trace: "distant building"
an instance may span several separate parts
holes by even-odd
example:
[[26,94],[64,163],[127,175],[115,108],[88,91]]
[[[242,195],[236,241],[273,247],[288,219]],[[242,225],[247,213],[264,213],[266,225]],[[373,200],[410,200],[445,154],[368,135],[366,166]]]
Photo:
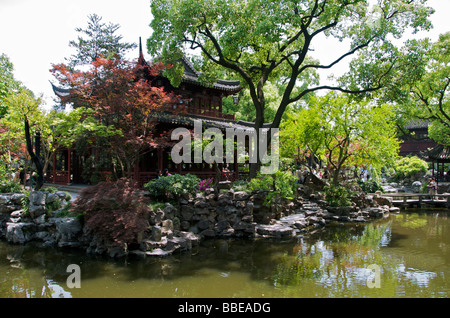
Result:
[[438,144],[428,137],[428,130],[429,122],[422,120],[417,120],[409,123],[406,127],[409,133],[400,138],[403,140],[400,145],[400,150],[399,154],[402,156],[414,155],[424,160],[429,163],[432,171],[432,174],[438,182],[450,182],[450,174],[446,167],[450,162],[450,149],[442,145]]
[[420,157],[423,152],[427,150],[436,146],[437,144],[432,140],[428,136],[428,128],[429,122],[421,120],[412,121],[405,127],[408,131],[408,133],[400,137],[401,141],[399,155],[402,156],[406,156],[411,155]]

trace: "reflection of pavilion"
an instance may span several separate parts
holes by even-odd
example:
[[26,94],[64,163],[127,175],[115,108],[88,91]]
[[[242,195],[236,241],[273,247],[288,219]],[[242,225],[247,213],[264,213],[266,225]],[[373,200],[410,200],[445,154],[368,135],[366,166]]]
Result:
[[[181,59],[184,69],[183,79],[178,88],[172,86],[167,78],[160,75],[151,78],[148,71],[150,67],[143,57],[142,47],[140,44],[138,64],[144,68],[143,76],[159,87],[164,87],[168,92],[172,92],[181,97],[179,104],[173,107],[178,110],[176,114],[169,111],[161,112],[156,115],[157,121],[155,128],[154,135],[158,136],[179,127],[194,128],[194,120],[201,120],[203,128],[208,128],[212,127],[220,129],[224,134],[227,128],[248,130],[253,128],[253,123],[234,120],[234,115],[222,113],[222,101],[224,97],[235,96],[242,89],[238,81],[218,80],[210,85],[202,84],[199,79],[201,75],[185,57]],[[203,179],[216,176],[216,169],[205,162],[197,164],[174,164],[170,158],[171,146],[156,145],[141,153],[139,163],[133,169],[133,178],[142,185],[156,176],[156,169],[162,170],[166,168],[172,173],[185,174],[189,173],[194,174]],[[89,177],[90,171],[86,171],[86,162],[89,158],[93,162],[100,163],[103,155],[101,149],[92,146],[85,154],[79,154],[73,149],[65,149],[55,154],[46,176],[46,181],[58,184],[81,183],[89,183]],[[95,165],[90,168],[99,172],[102,180],[108,180],[112,174],[112,166],[106,166],[100,167]],[[230,171],[227,177],[230,181],[239,177],[239,166],[235,155],[234,162],[228,166]],[[54,93],[63,100],[70,97],[70,90],[60,88],[53,86]]]

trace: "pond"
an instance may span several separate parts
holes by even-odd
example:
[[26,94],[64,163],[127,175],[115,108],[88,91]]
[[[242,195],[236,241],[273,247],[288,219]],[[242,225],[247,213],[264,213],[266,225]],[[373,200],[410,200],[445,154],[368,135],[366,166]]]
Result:
[[[426,210],[422,209],[393,214],[389,218],[376,222],[356,224],[337,224],[309,235],[282,242],[263,239],[253,240],[206,240],[192,251],[163,258],[139,258],[113,259],[89,256],[79,250],[41,249],[31,245],[19,246],[0,241],[0,298],[129,298],[288,298],[313,298],[367,297],[396,298],[400,297],[449,298],[450,274],[450,224],[448,210]],[[72,264],[78,265],[80,274],[79,289],[73,286],[72,272],[67,267]]]

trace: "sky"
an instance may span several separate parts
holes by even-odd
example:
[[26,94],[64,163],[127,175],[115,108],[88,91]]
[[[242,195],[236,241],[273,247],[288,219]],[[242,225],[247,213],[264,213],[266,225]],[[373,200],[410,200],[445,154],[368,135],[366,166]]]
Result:
[[[141,36],[144,47],[146,40],[152,34],[149,26],[151,19],[150,0],[75,0],[0,0],[0,54],[5,53],[14,65],[14,76],[37,95],[44,94],[44,99],[50,108],[54,104],[52,100],[54,96],[50,82],[57,83],[50,72],[51,65],[66,62],[63,60],[74,53],[74,49],[69,47],[69,41],[77,39],[78,35],[74,28],[87,28],[88,15],[95,13],[103,18],[101,22],[119,24],[120,28],[116,33],[123,36],[123,41],[137,44]],[[127,57],[131,59],[138,58],[137,48],[135,52],[131,51]],[[146,53],[144,48],[144,58],[151,59]]]
[[[0,0],[0,54],[6,54],[14,66],[14,76],[38,96],[42,95],[47,107],[53,106],[53,92],[49,81],[56,82],[50,72],[51,65],[61,63],[74,52],[69,46],[69,41],[77,39],[78,34],[74,28],[87,28],[88,15],[95,13],[103,18],[102,22],[119,24],[120,28],[116,33],[123,36],[123,41],[137,43],[141,36],[144,47],[144,58],[151,60],[145,49],[146,39],[150,37],[152,31],[149,25],[152,18],[150,7],[150,0],[75,0]],[[438,38],[439,34],[450,31],[450,22],[448,16],[450,9],[450,0],[430,0],[429,5],[437,10],[431,18],[434,28],[431,32],[418,34],[419,37],[429,37],[435,42]],[[326,50],[316,50],[317,54],[325,53],[316,57],[324,63],[333,61],[333,54],[339,53],[336,49],[336,43],[325,39],[321,45],[325,46]],[[129,52],[127,58],[133,59],[138,57],[138,50]],[[339,68],[333,71],[339,74]],[[345,70],[345,63],[340,68]]]

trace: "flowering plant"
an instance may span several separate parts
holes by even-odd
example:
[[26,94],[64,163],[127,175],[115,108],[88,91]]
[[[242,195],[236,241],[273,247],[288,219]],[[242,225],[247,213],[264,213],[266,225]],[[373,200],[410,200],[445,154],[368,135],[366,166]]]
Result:
[[211,187],[213,183],[213,178],[208,178],[210,179],[205,179],[200,181],[199,184],[199,191],[202,192],[206,190],[206,189]]

